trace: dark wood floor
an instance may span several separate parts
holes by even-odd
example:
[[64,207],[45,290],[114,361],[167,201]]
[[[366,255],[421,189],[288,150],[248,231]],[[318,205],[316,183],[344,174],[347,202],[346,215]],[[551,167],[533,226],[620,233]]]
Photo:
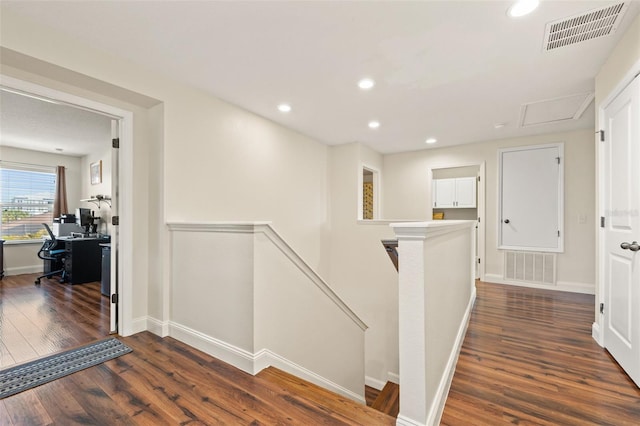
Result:
[[109,334],[109,307],[108,298],[100,295],[100,283],[96,282],[78,285],[61,284],[55,279],[42,279],[40,287],[33,284],[36,273],[4,277],[0,282],[0,368],[23,362],[71,348],[105,337]]
[[640,425],[640,391],[605,351],[591,338],[591,327],[594,320],[594,296],[481,283],[477,284],[477,298],[444,411],[441,424],[448,425],[476,424],[481,425],[520,424],[551,425]]
[[[640,425],[640,392],[602,348],[591,339],[591,325],[593,321],[593,296],[553,292],[479,283],[476,303],[442,419],[443,425],[490,425],[513,424],[564,425]],[[118,358],[0,401],[0,425],[87,424],[216,424],[393,425],[395,419],[330,393],[273,368],[267,369],[254,377],[170,338],[161,339],[147,332],[121,339],[135,351]],[[100,297],[98,283],[72,287],[44,280],[41,288],[33,287],[32,276],[5,277],[0,283],[0,327],[2,367],[106,337],[108,330],[108,305],[105,298]]]
[[[132,353],[10,397],[0,400],[0,425],[112,425],[116,424],[169,425],[185,424],[214,425],[395,425],[395,419],[371,408],[325,390],[274,368],[265,369],[256,376],[252,376],[171,338],[161,338],[145,332],[120,339],[133,349]],[[107,313],[76,285],[68,291],[45,282],[34,293],[41,293],[40,297],[33,296],[33,275],[26,278],[8,277],[0,282],[3,307],[12,306],[11,315],[17,314],[22,300],[37,300],[37,310],[58,313],[63,307],[85,313],[76,320],[80,337],[90,335],[92,329],[87,324]],[[31,355],[37,353],[38,339],[44,339],[48,348],[54,347],[53,339],[44,337],[46,325],[41,325],[39,333],[8,341],[8,354],[19,353],[18,347],[27,345]],[[38,319],[48,324],[56,315],[40,315]],[[94,329],[93,338],[101,338],[105,333]],[[46,294],[60,292],[66,297],[54,297]],[[1,325],[8,315],[5,311]],[[53,325],[53,330],[63,325]]]

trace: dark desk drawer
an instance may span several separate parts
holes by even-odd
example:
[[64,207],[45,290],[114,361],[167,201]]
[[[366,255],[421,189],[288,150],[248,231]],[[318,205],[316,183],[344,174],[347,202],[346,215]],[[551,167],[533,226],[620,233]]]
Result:
[[101,248],[99,244],[106,241],[102,239],[70,239],[65,241],[65,248],[66,252],[65,259],[65,266],[66,280],[72,284],[78,284],[97,281],[101,281]]

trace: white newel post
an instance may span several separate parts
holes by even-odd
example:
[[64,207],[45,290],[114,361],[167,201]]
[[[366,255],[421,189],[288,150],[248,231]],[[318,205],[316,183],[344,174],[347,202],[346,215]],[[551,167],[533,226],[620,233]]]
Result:
[[438,221],[436,222],[404,223],[391,224],[398,240],[399,266],[399,338],[400,412],[396,424],[401,426],[434,425],[438,423],[443,410],[451,380],[475,295],[474,254],[475,240],[474,221]]

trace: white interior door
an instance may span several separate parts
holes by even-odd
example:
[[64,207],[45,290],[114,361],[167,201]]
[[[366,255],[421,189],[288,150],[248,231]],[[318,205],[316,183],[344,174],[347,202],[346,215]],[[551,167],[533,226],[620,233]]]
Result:
[[603,149],[604,171],[604,203],[605,224],[603,232],[604,256],[604,345],[636,384],[640,387],[640,253],[637,241],[640,240],[640,79],[636,77],[634,81],[624,89],[604,111],[605,127],[605,139]]
[[[119,226],[113,224],[111,227],[110,288],[110,330],[112,334],[118,332],[118,284],[118,232]],[[112,150],[112,161],[111,188],[112,194],[111,207],[112,217],[118,217],[119,174],[119,149],[115,147]],[[111,130],[112,138],[119,140],[119,121],[114,119],[112,122]]]
[[563,148],[562,144],[549,144],[551,145],[532,146],[500,150],[500,202],[499,249],[506,249],[562,252],[562,239],[561,235],[563,211],[563,193],[562,166]]

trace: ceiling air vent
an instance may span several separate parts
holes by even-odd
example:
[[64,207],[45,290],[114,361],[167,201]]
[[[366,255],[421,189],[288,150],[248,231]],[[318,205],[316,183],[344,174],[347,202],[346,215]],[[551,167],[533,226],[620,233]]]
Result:
[[614,33],[621,21],[627,9],[626,3],[622,2],[617,4],[560,20],[548,23],[545,29],[544,51],[548,51],[593,39],[603,37]]

